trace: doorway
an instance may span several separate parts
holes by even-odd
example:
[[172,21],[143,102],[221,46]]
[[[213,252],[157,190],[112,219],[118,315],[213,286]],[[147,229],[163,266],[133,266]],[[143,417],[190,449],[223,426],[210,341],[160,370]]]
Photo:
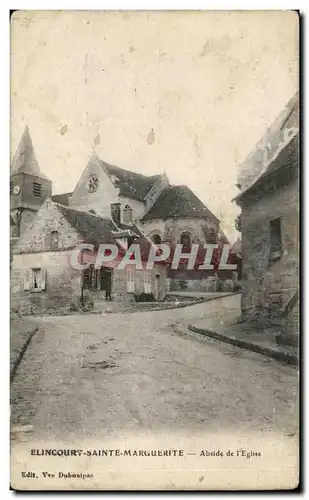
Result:
[[111,295],[112,291],[112,269],[110,268],[105,267],[101,267],[100,274],[100,289],[105,291],[106,300],[110,300],[112,299]]

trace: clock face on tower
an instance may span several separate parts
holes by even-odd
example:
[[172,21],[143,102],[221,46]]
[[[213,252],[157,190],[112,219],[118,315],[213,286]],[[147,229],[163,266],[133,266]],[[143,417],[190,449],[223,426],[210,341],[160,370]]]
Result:
[[14,185],[13,193],[16,195],[18,195],[20,191],[20,187],[16,185],[15,187]]
[[98,188],[99,180],[98,182],[98,178],[95,174],[91,174],[88,180],[88,191],[91,193],[95,192]]

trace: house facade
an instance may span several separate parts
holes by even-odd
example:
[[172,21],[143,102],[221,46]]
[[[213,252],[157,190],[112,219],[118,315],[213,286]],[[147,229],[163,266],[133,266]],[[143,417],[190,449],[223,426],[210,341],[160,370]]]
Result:
[[[241,177],[242,190],[235,200],[241,209],[242,253],[242,316],[244,321],[253,321],[263,328],[269,325],[276,326],[281,333],[280,340],[286,343],[297,343],[299,308],[299,209],[298,204],[299,182],[299,144],[298,121],[298,100],[296,95],[289,103],[275,124],[275,128],[270,130],[272,139],[271,146],[277,150],[271,152],[269,161],[257,171],[255,176],[246,181]],[[261,156],[261,150],[256,156]],[[255,159],[252,154],[250,160]],[[248,171],[252,173],[248,166]]]

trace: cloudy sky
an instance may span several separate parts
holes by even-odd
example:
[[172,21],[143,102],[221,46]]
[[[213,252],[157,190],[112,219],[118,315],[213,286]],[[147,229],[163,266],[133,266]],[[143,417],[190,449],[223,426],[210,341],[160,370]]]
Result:
[[59,12],[16,12],[12,18],[11,39],[11,153],[15,152],[24,128],[28,124],[41,169],[53,182],[53,193],[72,191],[92,152],[95,138],[101,137],[96,148],[98,155],[106,161],[131,170],[149,175],[165,171],[173,184],[187,184],[222,221],[222,227],[233,242],[237,236],[232,223],[239,209],[230,201],[238,191],[235,187],[237,168],[297,89],[298,75],[297,49],[298,37],[298,19],[296,13],[280,11],[247,12]]

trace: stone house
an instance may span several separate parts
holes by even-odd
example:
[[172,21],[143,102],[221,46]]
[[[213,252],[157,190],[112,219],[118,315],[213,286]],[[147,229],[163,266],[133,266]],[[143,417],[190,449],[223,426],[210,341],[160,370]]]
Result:
[[[146,258],[151,244],[142,234],[135,225],[127,226],[123,224],[118,225],[110,218],[106,218],[58,204],[47,198],[38,211],[34,220],[14,245],[11,275],[11,307],[22,312],[37,312],[67,309],[80,297],[90,295],[97,301],[105,299],[107,280],[110,284],[112,297],[116,300],[133,300],[133,295],[144,292],[153,294],[156,300],[164,300],[165,294],[166,264],[156,263],[151,270],[145,270]],[[137,244],[142,250],[142,269],[138,269],[127,264],[124,269],[118,269],[119,261],[125,252],[128,240]],[[90,262],[90,267],[81,272],[72,265],[72,252],[81,242],[94,245],[93,259],[84,259],[84,263]],[[101,243],[118,245],[120,258],[95,268],[96,251]]]
[[[91,213],[104,219],[114,220],[119,224],[133,226],[147,239],[155,244],[166,243],[173,246],[180,242],[188,251],[193,243],[203,244],[217,242],[221,244],[229,242],[220,228],[220,221],[199,199],[187,186],[171,186],[165,173],[151,176],[147,176],[123,169],[103,161],[93,152],[81,176],[72,192],[52,195],[52,184],[40,170],[28,129],[26,128],[12,163],[10,184],[11,200],[11,240],[13,244],[21,238],[33,221],[40,207],[49,196],[54,202],[85,214]],[[208,275],[212,273],[191,277],[184,268],[180,276],[168,271],[167,286],[176,289],[184,283],[188,287],[202,290],[215,289],[218,276]]]
[[244,183],[242,191],[235,199],[241,209],[242,251],[242,316],[244,321],[253,321],[262,327],[269,325],[277,326],[281,334],[281,341],[287,343],[297,342],[299,301],[298,297],[299,283],[299,214],[298,203],[299,181],[299,144],[298,121],[298,100],[294,97],[281,115],[281,120],[275,122],[275,130],[271,129],[272,146],[276,148],[267,164],[261,168],[254,181],[248,184]]

